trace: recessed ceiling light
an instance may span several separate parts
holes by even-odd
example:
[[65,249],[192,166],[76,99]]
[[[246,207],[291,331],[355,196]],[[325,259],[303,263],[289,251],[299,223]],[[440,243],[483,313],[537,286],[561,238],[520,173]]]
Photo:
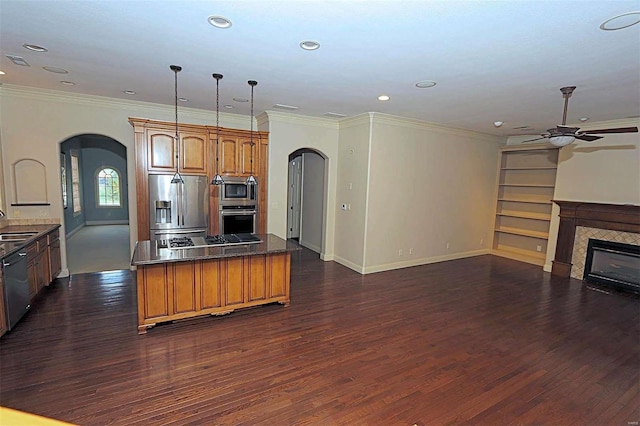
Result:
[[580,120],[581,122],[585,122],[589,120],[589,118],[587,117],[584,117],[580,118]]
[[387,101],[391,98],[387,95],[381,95],[376,98],[380,101]]
[[135,91],[129,90],[125,90],[122,92],[128,95],[135,95],[136,93]]
[[19,56],[13,55],[6,55],[7,58],[11,60],[14,64],[21,66],[30,66],[28,62],[23,58]]
[[299,44],[302,49],[307,50],[317,50],[320,46],[319,42],[308,40],[307,41],[303,41]]
[[235,106],[231,105],[228,104],[223,106],[228,109],[233,109],[234,107]]
[[233,100],[237,102],[248,102],[248,99],[242,98],[238,98],[234,97]]
[[224,29],[231,27],[232,25],[231,21],[227,18],[222,16],[218,16],[214,15],[215,16],[209,16],[208,18],[208,22],[215,27],[219,28]]
[[39,45],[25,43],[25,44],[21,45],[25,48],[32,51],[39,52],[46,52],[49,50]]
[[428,88],[432,87],[436,85],[436,82],[431,80],[426,80],[415,83],[417,84],[414,85],[419,88]]
[[63,85],[72,86],[76,85],[75,84],[74,82],[68,81],[60,81]]
[[640,11],[634,11],[615,16],[605,21],[601,24],[599,28],[606,31],[613,31],[623,29],[639,23],[640,21]]
[[60,68],[49,66],[44,66],[43,69],[50,72],[54,73],[63,74],[67,74],[68,72],[67,70]]
[[183,97],[181,97],[177,99],[181,102],[188,102],[188,99]]
[[493,123],[495,127],[501,127],[503,124],[503,122],[501,121],[496,121]]
[[6,75],[6,73],[5,72],[0,70],[0,75]]

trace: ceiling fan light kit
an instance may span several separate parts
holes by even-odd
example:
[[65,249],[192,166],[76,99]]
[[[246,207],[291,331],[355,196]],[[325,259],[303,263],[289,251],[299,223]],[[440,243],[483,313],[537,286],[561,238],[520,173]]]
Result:
[[550,142],[553,146],[559,147],[563,147],[568,145],[574,142],[575,138],[574,136],[568,135],[562,135],[558,136],[554,136],[549,138]]
[[[566,126],[566,122],[568,107],[568,101],[577,86],[567,86],[559,89],[563,93],[564,103],[564,107],[562,124],[547,130],[547,133],[541,134],[541,137],[525,141],[523,143],[533,142],[542,139],[548,139],[553,146],[559,147],[563,147],[572,143],[577,139],[588,142],[592,142],[604,137],[595,135],[599,134],[622,133],[638,133],[638,127],[613,128],[607,129],[580,131],[580,128]],[[580,119],[582,122],[587,120]]]

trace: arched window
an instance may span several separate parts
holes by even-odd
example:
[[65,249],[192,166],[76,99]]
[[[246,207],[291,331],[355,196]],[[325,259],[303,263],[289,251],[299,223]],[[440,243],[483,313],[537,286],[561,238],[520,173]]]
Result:
[[104,167],[99,169],[96,175],[96,179],[98,206],[101,207],[121,207],[121,192],[120,190],[121,186],[119,173],[113,168],[109,167]]

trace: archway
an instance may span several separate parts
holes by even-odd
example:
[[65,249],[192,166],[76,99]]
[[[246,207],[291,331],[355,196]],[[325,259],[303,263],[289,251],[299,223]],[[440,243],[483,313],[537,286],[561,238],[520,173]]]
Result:
[[131,255],[130,251],[129,208],[128,202],[127,149],[123,144],[107,136],[94,134],[82,134],[71,137],[60,143],[61,165],[61,181],[63,201],[63,219],[66,241],[66,258],[70,274],[129,269]]
[[323,253],[323,249],[327,208],[327,184],[326,155],[313,149],[303,148],[289,154],[289,163],[287,194],[287,238],[296,239],[301,245],[319,253]]

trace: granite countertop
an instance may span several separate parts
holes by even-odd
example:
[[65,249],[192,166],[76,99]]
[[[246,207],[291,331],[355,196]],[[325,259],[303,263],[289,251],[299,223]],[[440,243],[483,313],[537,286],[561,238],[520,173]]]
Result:
[[172,249],[166,248],[158,248],[158,241],[137,241],[131,263],[133,265],[143,265],[194,260],[213,259],[248,256],[290,252],[302,249],[297,243],[285,240],[273,234],[255,234],[263,241],[260,243],[226,246],[213,246],[205,247]]
[[5,233],[37,232],[37,234],[26,238],[24,241],[15,242],[9,241],[0,241],[0,260],[14,253],[19,251],[41,237],[60,228],[61,224],[34,224],[32,225],[9,225],[0,229],[0,234]]

